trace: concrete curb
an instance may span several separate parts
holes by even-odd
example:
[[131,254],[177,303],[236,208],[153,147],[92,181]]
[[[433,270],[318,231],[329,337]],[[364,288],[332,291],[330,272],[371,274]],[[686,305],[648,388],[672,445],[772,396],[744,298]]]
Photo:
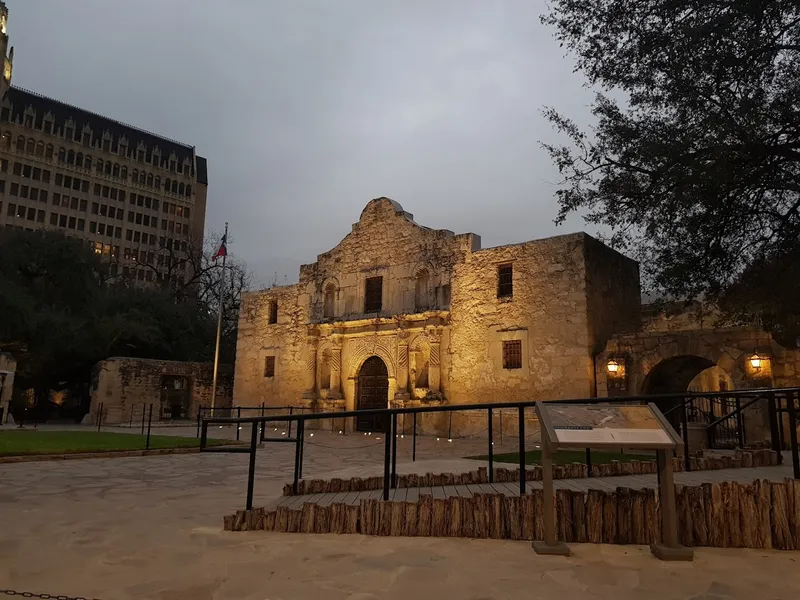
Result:
[[199,448],[167,448],[163,449],[118,451],[96,452],[80,452],[61,454],[34,454],[7,456],[0,456],[0,464],[65,460],[104,458],[133,457],[159,456],[173,454],[180,454],[199,453]]

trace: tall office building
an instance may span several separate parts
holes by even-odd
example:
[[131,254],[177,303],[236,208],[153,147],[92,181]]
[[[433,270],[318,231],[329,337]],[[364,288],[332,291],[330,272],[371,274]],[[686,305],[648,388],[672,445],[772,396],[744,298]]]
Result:
[[[177,282],[190,276],[192,261],[187,260],[188,253],[202,249],[208,180],[206,159],[196,155],[194,147],[137,128],[21,88],[9,87],[0,103],[0,227],[58,230],[87,240],[94,250],[110,260],[112,272],[142,282]],[[0,1],[3,31],[0,41],[0,55],[6,56],[8,12]],[[10,85],[10,59],[5,59],[9,76]]]

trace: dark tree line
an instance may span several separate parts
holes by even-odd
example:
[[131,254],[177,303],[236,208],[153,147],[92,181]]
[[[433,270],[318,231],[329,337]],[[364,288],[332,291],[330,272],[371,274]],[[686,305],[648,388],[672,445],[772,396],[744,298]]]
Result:
[[[51,390],[74,389],[89,383],[93,366],[102,359],[117,356],[195,361],[212,361],[216,332],[220,269],[210,259],[216,239],[209,241],[204,249],[188,248],[191,264],[180,272],[188,274],[181,284],[165,280],[163,285],[146,287],[133,281],[111,275],[111,264],[83,241],[54,232],[7,230],[0,233],[0,349],[13,354],[17,361],[16,389],[34,389],[37,402],[45,402]],[[231,364],[234,360],[239,302],[242,292],[250,281],[245,265],[228,256],[224,323],[221,348],[221,362]]]

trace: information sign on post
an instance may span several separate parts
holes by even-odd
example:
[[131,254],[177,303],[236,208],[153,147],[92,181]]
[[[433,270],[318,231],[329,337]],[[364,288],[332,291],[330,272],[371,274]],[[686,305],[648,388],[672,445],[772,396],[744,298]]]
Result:
[[660,503],[662,510],[661,542],[650,545],[652,553],[661,560],[693,560],[692,549],[681,546],[678,541],[674,486],[671,454],[683,441],[654,404],[639,405],[583,404],[561,404],[550,402],[537,402],[536,411],[541,425],[544,510],[544,541],[533,541],[533,549],[540,554],[569,555],[569,550],[565,543],[555,540],[555,509],[552,467],[554,454],[560,449],[591,448],[613,450],[656,450],[657,459]]

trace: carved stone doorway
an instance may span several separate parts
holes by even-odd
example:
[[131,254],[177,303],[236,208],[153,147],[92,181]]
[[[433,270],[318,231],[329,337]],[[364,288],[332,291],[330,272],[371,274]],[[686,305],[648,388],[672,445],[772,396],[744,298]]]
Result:
[[[357,380],[357,410],[380,409],[388,408],[388,397],[389,383],[387,366],[380,357],[372,356],[365,361],[360,369]],[[365,415],[356,417],[356,430],[364,432],[386,432],[388,420],[386,416]]]

